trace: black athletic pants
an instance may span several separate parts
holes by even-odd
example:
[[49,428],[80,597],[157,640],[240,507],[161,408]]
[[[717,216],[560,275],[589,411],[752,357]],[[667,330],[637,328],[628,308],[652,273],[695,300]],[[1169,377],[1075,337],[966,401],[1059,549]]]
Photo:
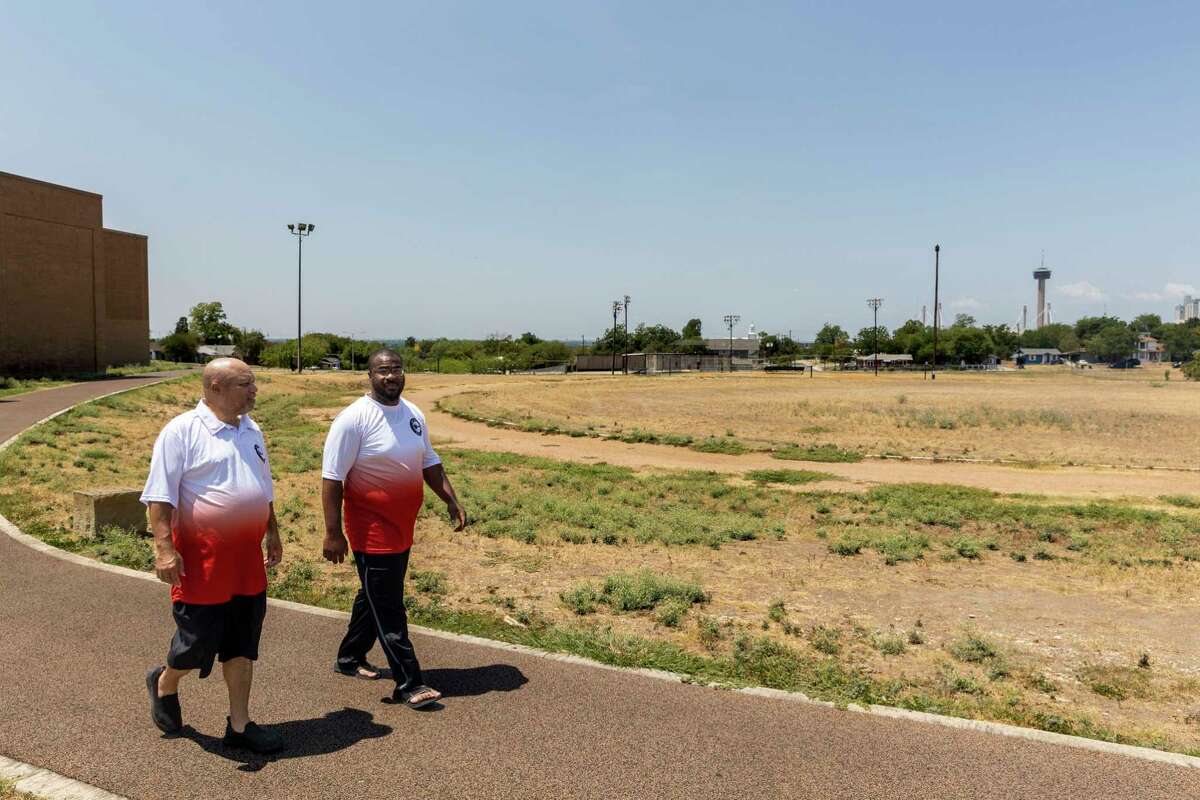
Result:
[[392,554],[353,553],[361,587],[353,604],[348,630],[340,646],[337,659],[339,667],[349,669],[363,662],[376,641],[380,642],[398,690],[407,691],[423,684],[419,664],[409,637],[403,595],[404,583],[410,551]]

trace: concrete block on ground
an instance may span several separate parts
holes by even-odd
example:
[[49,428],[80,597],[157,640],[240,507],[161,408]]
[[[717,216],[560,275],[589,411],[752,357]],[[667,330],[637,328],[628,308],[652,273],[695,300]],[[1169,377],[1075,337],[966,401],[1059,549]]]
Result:
[[140,501],[141,489],[112,488],[74,491],[74,532],[84,538],[94,538],[97,532],[109,526],[114,526],[136,533],[143,533],[148,529],[146,509]]

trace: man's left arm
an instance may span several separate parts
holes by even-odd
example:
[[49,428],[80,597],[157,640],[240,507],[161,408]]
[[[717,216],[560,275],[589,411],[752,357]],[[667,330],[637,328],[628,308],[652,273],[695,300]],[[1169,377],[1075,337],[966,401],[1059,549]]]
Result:
[[462,531],[467,524],[465,512],[459,503],[451,483],[441,463],[437,463],[423,469],[423,477],[426,484],[446,503],[448,512],[455,531]]
[[279,535],[277,521],[273,501],[269,505],[269,515],[267,532],[264,540],[264,544],[266,553],[264,563],[267,568],[274,567],[281,562],[283,550],[282,543]]

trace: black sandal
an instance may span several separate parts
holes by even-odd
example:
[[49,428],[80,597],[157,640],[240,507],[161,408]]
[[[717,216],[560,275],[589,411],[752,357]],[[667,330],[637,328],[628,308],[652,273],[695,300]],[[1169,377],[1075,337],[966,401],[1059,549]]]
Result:
[[[391,678],[391,672],[390,668],[376,668],[368,662],[364,660],[349,668],[345,668],[341,664],[335,663],[334,667],[334,671],[342,675],[363,680],[372,681]],[[375,673],[375,676],[365,675],[358,671],[362,669],[368,670]]]
[[413,702],[412,698],[423,693],[437,691],[426,685],[420,685],[411,689],[401,691],[398,688],[394,694],[394,699],[398,699],[402,704],[412,709],[421,709],[437,702],[442,699],[440,692],[437,696],[428,698],[417,702]]

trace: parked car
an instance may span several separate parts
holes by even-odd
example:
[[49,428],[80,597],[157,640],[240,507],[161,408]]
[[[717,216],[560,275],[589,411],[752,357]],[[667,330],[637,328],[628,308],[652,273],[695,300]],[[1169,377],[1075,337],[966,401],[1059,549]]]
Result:
[[1129,358],[1121,359],[1110,364],[1110,368],[1115,369],[1123,369],[1138,368],[1141,366],[1141,362],[1136,358]]
[[1175,361],[1173,362],[1172,363],[1172,367],[1178,369],[1182,367],[1184,362],[1180,361]]

